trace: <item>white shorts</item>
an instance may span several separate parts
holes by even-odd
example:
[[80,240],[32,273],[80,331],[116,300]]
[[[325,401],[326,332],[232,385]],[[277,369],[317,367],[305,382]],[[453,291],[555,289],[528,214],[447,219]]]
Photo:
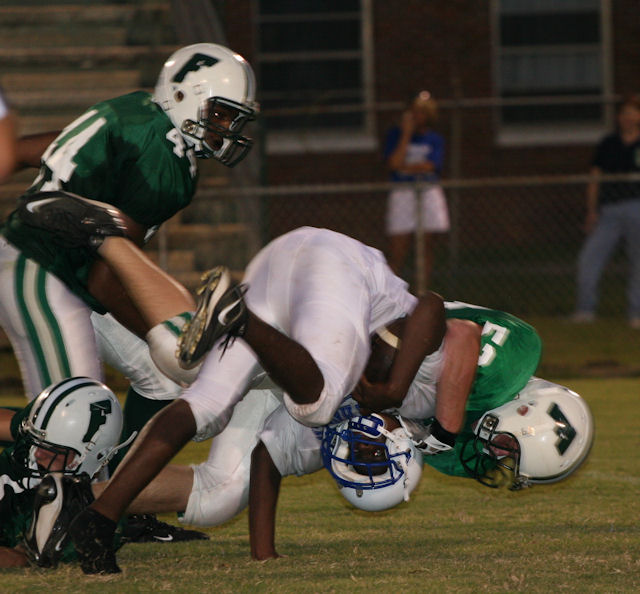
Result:
[[192,466],[194,473],[192,490],[184,514],[179,517],[180,521],[190,525],[211,526],[222,524],[232,518],[247,506],[249,494],[250,470],[252,452],[260,439],[259,435],[266,420],[272,411],[282,406],[275,392],[270,390],[252,390],[236,406],[230,421],[224,430],[213,439],[208,458],[205,462]]
[[[285,393],[284,402],[292,416],[306,425],[323,425],[329,422],[345,395],[351,392],[363,371],[370,352],[369,337],[375,329],[413,310],[417,299],[408,292],[406,283],[392,273],[380,252],[346,236],[325,229],[303,228],[279,237],[262,250],[247,268],[245,281],[248,285],[246,304],[259,317],[299,343],[309,352],[323,375],[324,387],[319,399],[312,404],[297,405]],[[222,358],[216,346],[206,357],[197,379],[181,396],[189,404],[196,420],[198,439],[206,439],[221,431],[230,417],[234,405],[247,393],[253,379],[261,370],[257,357],[240,338],[230,347]]]
[[252,452],[259,442],[263,442],[281,476],[310,474],[322,468],[320,440],[313,429],[297,422],[289,414],[279,398],[281,393],[274,390],[251,390],[235,408],[229,423],[222,433],[213,439],[208,458],[205,462],[192,466],[194,473],[193,487],[184,514],[178,518],[183,523],[201,526],[219,525],[229,520],[239,513],[248,505],[250,481],[250,473]]
[[[416,192],[410,188],[399,188],[392,191],[389,196],[386,218],[386,230],[388,235],[397,235],[410,233],[416,230],[417,225]],[[450,228],[449,214],[445,194],[440,186],[433,186],[421,192],[420,196],[422,223],[421,228],[426,231],[437,233],[447,232]]]

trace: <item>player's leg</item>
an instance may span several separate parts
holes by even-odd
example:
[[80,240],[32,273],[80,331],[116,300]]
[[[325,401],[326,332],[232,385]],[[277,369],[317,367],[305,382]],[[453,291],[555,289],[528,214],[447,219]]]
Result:
[[598,223],[586,240],[579,255],[578,262],[576,314],[585,315],[595,315],[598,299],[598,286],[604,268],[611,257],[621,235],[620,221],[612,212],[612,206],[604,206],[602,210]]
[[[115,320],[110,314],[101,315],[94,312],[90,317],[94,328],[101,358],[104,362],[120,372],[129,379],[130,385],[123,412],[124,416],[121,442],[125,442],[134,431],[139,432],[150,418],[182,393],[182,388],[163,374],[154,363],[150,355],[148,345]],[[129,449],[123,447],[109,464],[113,471]]]
[[11,341],[21,369],[27,397],[33,399],[50,384],[72,376],[86,376],[101,380],[102,372],[90,318],[90,309],[59,280],[32,261],[19,254],[13,247],[2,240],[0,244],[0,322]]
[[629,278],[627,291],[628,309],[628,316],[630,324],[635,328],[640,329],[640,199],[629,200],[624,206],[625,214],[625,227],[624,231],[629,264]]
[[450,228],[450,222],[448,208],[446,198],[444,192],[440,186],[434,186],[423,192],[421,198],[422,215],[421,222],[423,233],[422,241],[423,249],[423,289],[429,288],[430,284],[433,267],[435,246],[444,233],[448,232]]
[[208,459],[204,462],[193,467],[193,485],[181,522],[202,526],[213,526],[222,524],[241,512],[248,505],[251,456],[266,418],[279,406],[280,402],[272,390],[251,390],[235,407],[231,419],[225,429],[213,439]]
[[255,371],[256,358],[245,345],[239,342],[231,347],[222,362],[217,356],[208,356],[196,380],[185,393],[162,410],[147,424],[105,489],[92,505],[75,519],[70,527],[70,534],[80,558],[83,570],[88,573],[109,573],[114,571],[115,555],[112,548],[113,536],[117,521],[133,501],[159,473],[182,447],[197,434],[199,439],[205,439],[221,432],[229,421],[235,404],[243,397]]
[[401,275],[406,259],[413,242],[413,234],[416,222],[416,193],[410,189],[395,189],[389,194],[385,223],[388,240],[388,258],[390,267],[396,274]]
[[258,317],[249,319],[244,340],[251,346],[270,375],[286,392],[285,401],[291,413],[302,423],[321,424],[328,422],[342,399],[355,385],[364,367],[369,351],[370,296],[365,278],[369,272],[358,250],[364,247],[343,236],[316,229],[301,229],[268,246],[249,267],[245,279],[250,288],[246,297],[247,306]]
[[[155,362],[172,378],[181,381],[181,372],[174,357],[176,335],[195,308],[194,300],[186,289],[149,260],[124,234],[126,217],[114,207],[62,192],[46,192],[37,194],[22,202],[17,212],[19,217],[32,227],[46,229],[62,245],[76,245],[96,249],[105,262],[98,261],[93,267],[89,279],[89,289],[119,321],[149,342]],[[105,261],[112,276],[106,274]]]
[[122,283],[141,313],[149,329],[185,311],[194,311],[195,303],[187,289],[149,260],[143,252],[129,240],[121,237],[107,237],[97,250],[99,254],[106,262]]

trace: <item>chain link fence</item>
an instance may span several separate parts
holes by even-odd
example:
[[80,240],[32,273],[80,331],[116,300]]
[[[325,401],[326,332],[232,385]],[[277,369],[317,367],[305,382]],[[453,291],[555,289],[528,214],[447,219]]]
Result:
[[[446,299],[467,301],[524,315],[566,316],[573,311],[575,296],[575,274],[577,257],[584,238],[582,227],[587,175],[453,180],[441,182],[449,201],[451,231],[440,237],[435,249],[435,263],[429,288],[441,293]],[[235,269],[238,274],[257,250],[270,240],[288,231],[304,225],[328,228],[348,235],[386,252],[387,246],[384,224],[386,203],[391,184],[377,183],[210,189],[198,197],[198,221],[207,211],[214,229],[219,229],[218,240],[209,242],[196,259],[202,269],[223,262]],[[607,316],[624,316],[627,263],[623,248],[619,249],[602,278],[600,313]],[[415,249],[401,274],[417,294],[425,289]],[[421,237],[416,233],[415,244],[420,244]],[[416,194],[425,187],[416,185]],[[602,179],[622,179],[610,176]]]

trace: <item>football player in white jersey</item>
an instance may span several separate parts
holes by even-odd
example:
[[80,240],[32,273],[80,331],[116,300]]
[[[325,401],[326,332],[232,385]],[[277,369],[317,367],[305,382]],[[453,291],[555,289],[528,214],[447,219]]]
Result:
[[[397,365],[404,393],[424,358],[440,346],[445,327],[442,299],[431,292],[418,300],[408,292],[406,283],[392,273],[380,252],[351,238],[325,229],[301,228],[274,240],[253,259],[245,274],[246,287],[230,287],[226,272],[218,273],[216,282],[208,285],[181,352],[183,365],[195,366],[208,350],[191,349],[203,332],[207,347],[222,344],[226,350],[222,358],[214,349],[204,361],[197,378],[179,398],[153,418],[134,445],[134,455],[128,457],[101,496],[70,528],[86,572],[119,572],[113,552],[107,556],[116,522],[131,502],[190,438],[205,439],[220,433],[229,421],[234,407],[251,387],[253,378],[264,369],[283,390],[288,413],[306,425],[323,425],[330,421],[345,395],[352,391],[363,372],[369,353],[369,335],[376,329],[401,316],[410,315]],[[140,310],[167,320],[181,312],[158,308],[158,296],[163,294],[153,283],[154,272],[163,288],[167,281],[160,270],[149,272],[149,264],[131,241],[107,232],[107,237],[99,233],[98,253],[127,288]],[[47,214],[52,215],[51,204],[40,200],[37,211],[22,214],[55,234],[56,225],[47,226]],[[224,335],[241,333],[244,339],[229,344]],[[79,225],[84,233],[92,218],[84,216]],[[63,208],[62,200],[53,201],[53,209]],[[108,216],[112,209],[105,209],[101,215]],[[73,230],[66,229],[65,241]],[[140,266],[147,272],[140,276]],[[242,298],[245,289],[246,307]]]

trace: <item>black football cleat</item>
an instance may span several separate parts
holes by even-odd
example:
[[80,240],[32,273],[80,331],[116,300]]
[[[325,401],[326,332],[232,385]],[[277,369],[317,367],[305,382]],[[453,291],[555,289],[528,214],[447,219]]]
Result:
[[89,505],[94,499],[91,489],[90,481],[87,475],[81,475],[77,477],[65,476],[60,473],[53,473],[44,477],[36,490],[32,520],[24,538],[23,543],[28,558],[31,564],[41,567],[56,567],[60,560],[69,541],[69,527],[74,517]]
[[198,540],[209,540],[209,536],[205,533],[176,526],[158,520],[155,514],[135,514],[127,517],[126,525],[123,527],[120,540],[122,544],[133,543],[140,543],[159,542],[163,543],[180,542],[184,542]]
[[52,236],[53,241],[66,248],[87,247],[96,250],[107,236],[126,236],[126,225],[123,213],[112,205],[84,198],[65,191],[44,191],[22,197],[16,211],[17,215],[24,224],[49,232]]
[[180,366],[186,369],[192,369],[197,366],[219,338],[228,336],[223,345],[225,349],[235,338],[244,334],[249,313],[243,298],[248,286],[242,284],[236,285],[232,284],[230,273],[226,267],[219,266],[203,274],[201,286],[196,290],[199,298],[197,309],[191,320],[185,324],[178,340],[177,356]]
[[87,508],[75,517],[69,528],[69,532],[71,539],[79,558],[82,570],[86,574],[113,574],[122,572],[116,562],[115,551],[113,547],[113,541],[117,523],[91,508]]

